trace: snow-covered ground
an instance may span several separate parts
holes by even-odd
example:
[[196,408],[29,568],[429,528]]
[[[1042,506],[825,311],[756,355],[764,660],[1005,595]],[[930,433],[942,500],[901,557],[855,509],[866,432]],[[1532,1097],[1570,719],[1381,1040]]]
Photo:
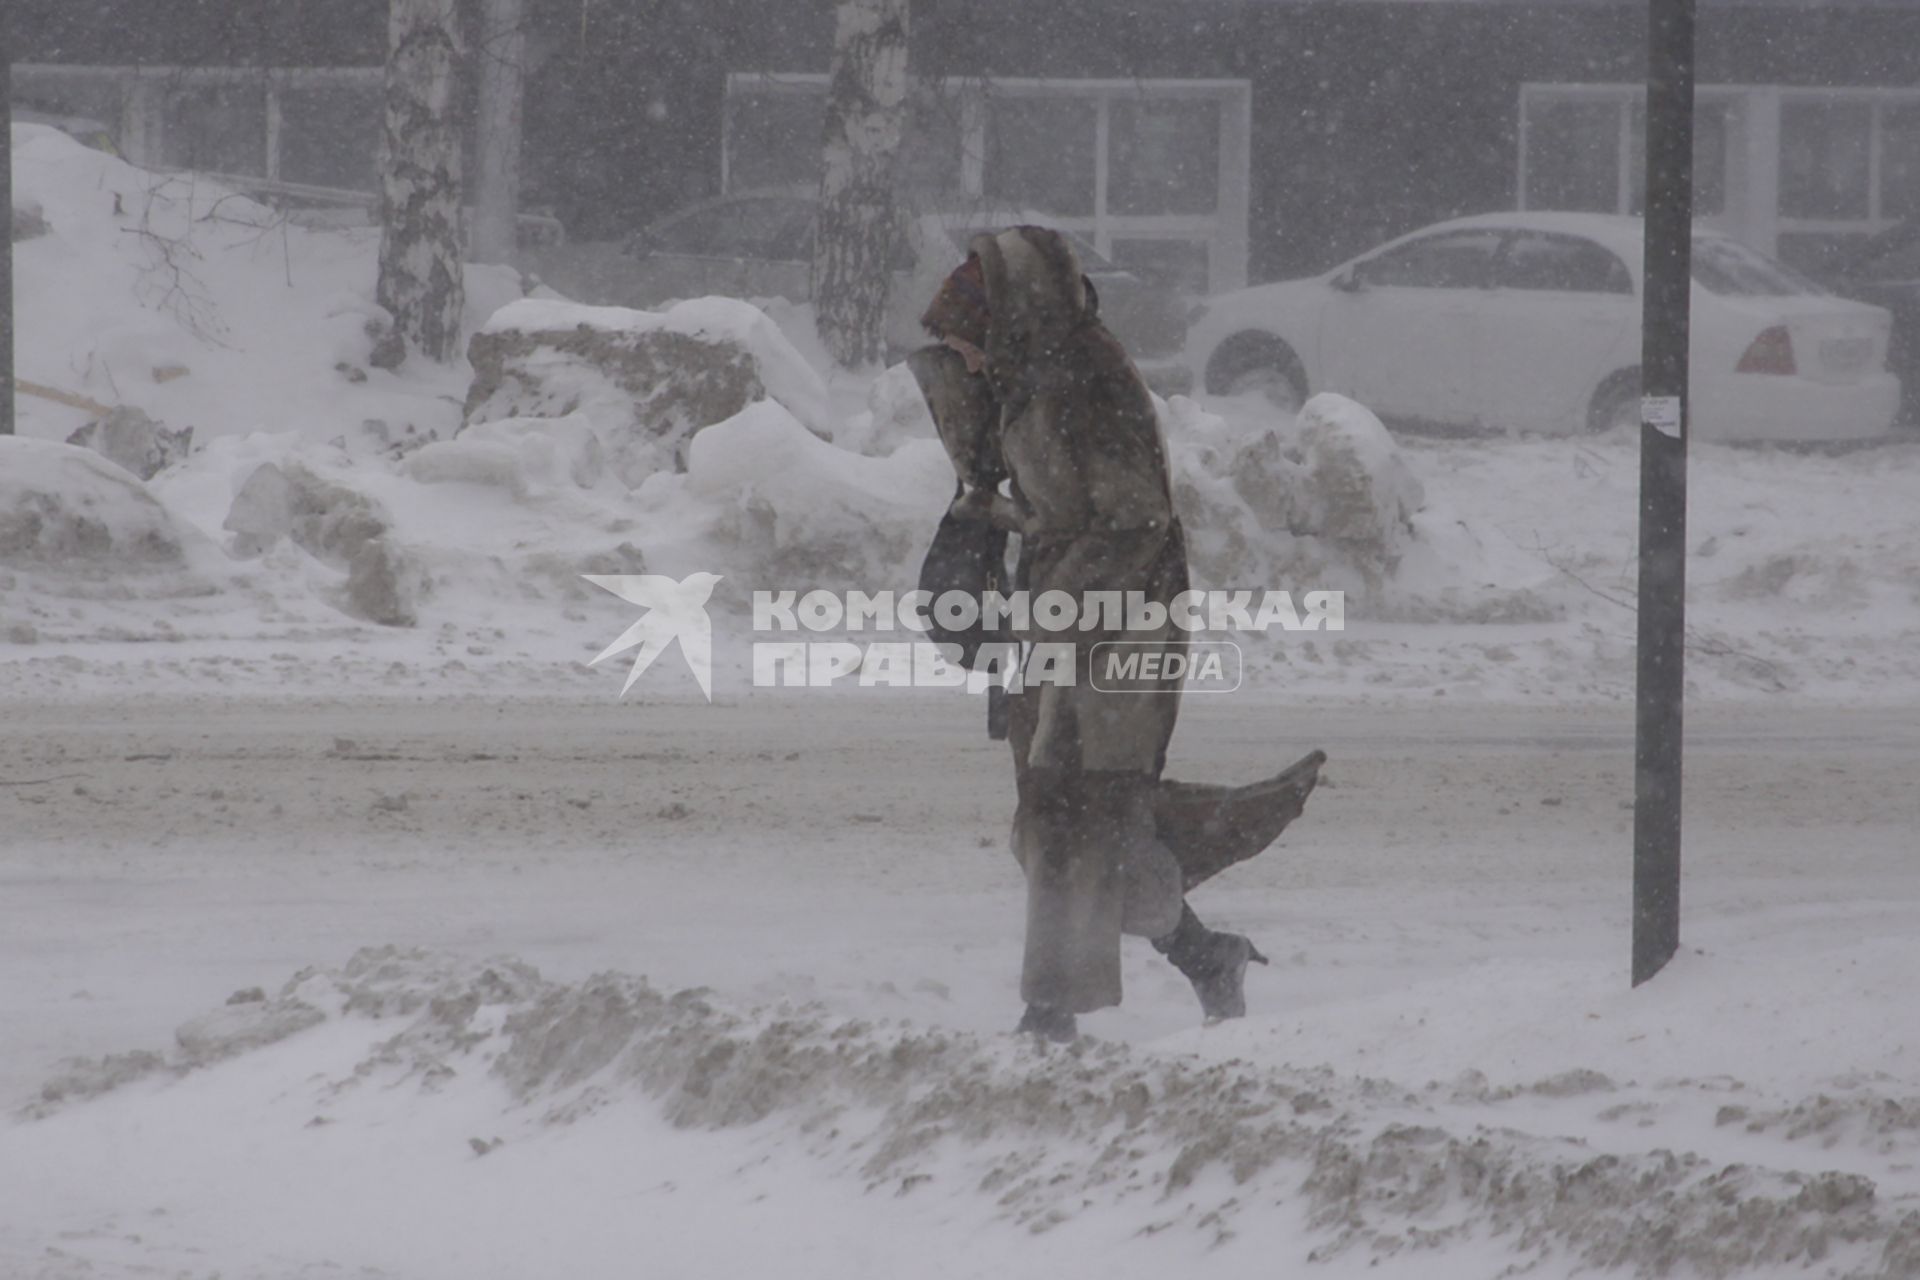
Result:
[[[1048,1052],[1014,1040],[1021,885],[1004,847],[1012,783],[975,700],[931,691],[751,688],[745,593],[818,583],[904,589],[951,478],[901,379],[827,374],[801,312],[713,304],[613,328],[731,335],[754,360],[766,396],[692,438],[685,473],[621,474],[620,398],[578,372],[551,420],[509,404],[461,434],[472,368],[372,369],[372,237],[301,229],[207,184],[143,174],[46,129],[16,129],[15,191],[51,228],[17,244],[21,378],[195,430],[194,453],[144,484],[61,442],[89,413],[23,396],[20,440],[0,444],[0,1277],[1049,1276],[1533,1275],[1920,1276],[1920,934],[1920,502],[1920,441],[1830,455],[1707,447],[1693,450],[1686,949],[1640,991],[1626,986],[1636,454],[1631,439],[1380,442],[1367,467],[1415,511],[1384,557],[1315,531],[1274,533],[1272,477],[1312,476],[1317,447],[1252,403],[1170,403],[1165,417],[1206,585],[1348,588],[1347,629],[1257,645],[1240,695],[1189,701],[1175,745],[1175,776],[1245,781],[1320,746],[1328,778],[1279,847],[1202,890],[1195,906],[1264,947],[1244,1023],[1200,1029],[1187,985],[1144,945],[1128,950],[1126,1005],[1085,1019],[1086,1043]],[[671,655],[620,703],[621,672],[585,666],[633,617],[578,574],[721,572],[713,705]],[[473,271],[470,327],[572,323],[574,313],[506,273]],[[292,494],[315,512],[291,537],[269,517]]]
[[1128,948],[1124,1007],[1087,1018],[1084,1047],[1048,1053],[1015,1041],[1020,890],[1003,838],[1011,802],[1004,759],[968,708],[772,692],[735,706],[488,701],[269,705],[224,699],[16,707],[0,730],[0,777],[58,779],[0,793],[10,844],[0,936],[0,1079],[17,1114],[0,1133],[0,1275],[732,1276],[1162,1274],[1494,1276],[1511,1262],[1546,1277],[1618,1267],[1631,1274],[1911,1276],[1920,1204],[1920,1040],[1910,978],[1920,961],[1911,792],[1920,738],[1907,714],[1701,712],[1692,735],[1686,948],[1668,973],[1635,993],[1626,976],[1630,721],[1616,710],[1304,709],[1267,701],[1196,705],[1175,742],[1176,775],[1245,779],[1311,745],[1331,753],[1327,784],[1280,846],[1196,895],[1203,915],[1254,936],[1275,960],[1249,977],[1252,1017],[1203,1030],[1184,982],[1143,944]]

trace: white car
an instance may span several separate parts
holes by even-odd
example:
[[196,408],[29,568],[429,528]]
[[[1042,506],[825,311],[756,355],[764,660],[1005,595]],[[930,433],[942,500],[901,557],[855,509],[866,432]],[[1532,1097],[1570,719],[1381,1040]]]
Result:
[[[1316,278],[1252,287],[1215,298],[1197,315],[1187,352],[1198,387],[1216,395],[1263,391],[1278,404],[1295,407],[1309,394],[1331,390],[1358,400],[1388,421],[1505,432],[1574,433],[1638,421],[1643,227],[1639,218],[1598,214],[1517,212],[1459,218],[1406,235]],[[1839,298],[1794,271],[1723,235],[1696,229],[1693,241],[1690,376],[1691,435],[1704,440],[1830,441],[1874,437],[1888,432],[1899,402],[1899,381],[1885,369],[1891,318],[1886,309]]]

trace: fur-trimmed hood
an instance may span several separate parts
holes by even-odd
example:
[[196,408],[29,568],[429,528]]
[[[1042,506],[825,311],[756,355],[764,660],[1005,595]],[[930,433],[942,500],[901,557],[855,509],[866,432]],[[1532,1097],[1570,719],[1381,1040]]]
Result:
[[990,374],[1002,385],[1040,375],[1060,361],[1077,332],[1098,321],[1097,299],[1070,244],[1057,231],[1037,226],[1018,226],[1000,232],[975,236],[968,247],[980,263],[990,316],[986,353]]

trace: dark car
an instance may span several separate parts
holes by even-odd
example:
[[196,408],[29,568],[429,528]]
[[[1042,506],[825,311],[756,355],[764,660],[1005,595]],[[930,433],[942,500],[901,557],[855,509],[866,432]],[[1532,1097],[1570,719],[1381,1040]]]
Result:
[[1903,391],[1899,421],[1909,427],[1920,426],[1920,219],[1909,219],[1880,233],[1840,260],[1827,282],[1839,294],[1882,306],[1893,313],[1893,323],[1886,366],[1900,378]]

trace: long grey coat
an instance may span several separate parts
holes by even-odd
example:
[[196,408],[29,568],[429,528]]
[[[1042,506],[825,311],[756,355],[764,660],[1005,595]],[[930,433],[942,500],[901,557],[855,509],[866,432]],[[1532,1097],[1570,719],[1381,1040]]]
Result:
[[[974,239],[990,310],[986,372],[1002,408],[997,446],[1011,483],[1021,547],[1017,584],[1033,599],[1058,591],[1085,607],[1099,593],[1140,596],[1165,606],[1188,585],[1185,549],[1173,511],[1167,454],[1149,393],[1125,351],[1098,320],[1093,299],[1072,250],[1056,232],[1024,227]],[[1143,652],[1163,651],[1177,639],[1169,621],[1147,631],[1111,627],[1029,635],[1037,642],[1074,644],[1074,683],[1030,685],[1012,700],[1010,730],[1019,796],[1012,842],[1029,885],[1022,995],[1029,1003],[1083,1013],[1121,1000],[1119,949],[1122,932],[1160,937],[1179,922],[1183,887],[1178,863],[1154,831],[1154,798],[1178,712],[1179,680],[1136,681],[1129,692],[1094,687],[1094,665],[1116,641]]]
[[[1098,321],[1096,303],[1065,240],[1041,228],[1017,228],[973,241],[990,306],[986,377],[969,376],[959,354],[931,347],[909,359],[960,477],[1007,473],[1014,498],[994,498],[978,510],[1021,536],[1019,585],[1033,597],[1057,589],[1082,602],[1093,592],[1135,592],[1164,606],[1188,586],[1183,538],[1172,508],[1166,452],[1150,397],[1126,353]],[[1316,751],[1273,778],[1238,788],[1176,782],[1160,778],[1179,707],[1178,680],[1134,685],[1134,692],[1096,691],[1090,678],[1101,645],[1117,641],[1162,651],[1179,639],[1169,624],[1147,631],[1097,630],[1031,634],[1028,639],[1076,646],[1073,686],[1032,685],[1013,698],[1009,719],[1019,798],[1012,841],[1029,886],[1022,992],[1028,1002],[1080,1013],[1120,1002],[1119,939],[1123,932],[1159,937],[1178,923],[1184,891],[1263,849],[1301,812],[1325,756]]]

